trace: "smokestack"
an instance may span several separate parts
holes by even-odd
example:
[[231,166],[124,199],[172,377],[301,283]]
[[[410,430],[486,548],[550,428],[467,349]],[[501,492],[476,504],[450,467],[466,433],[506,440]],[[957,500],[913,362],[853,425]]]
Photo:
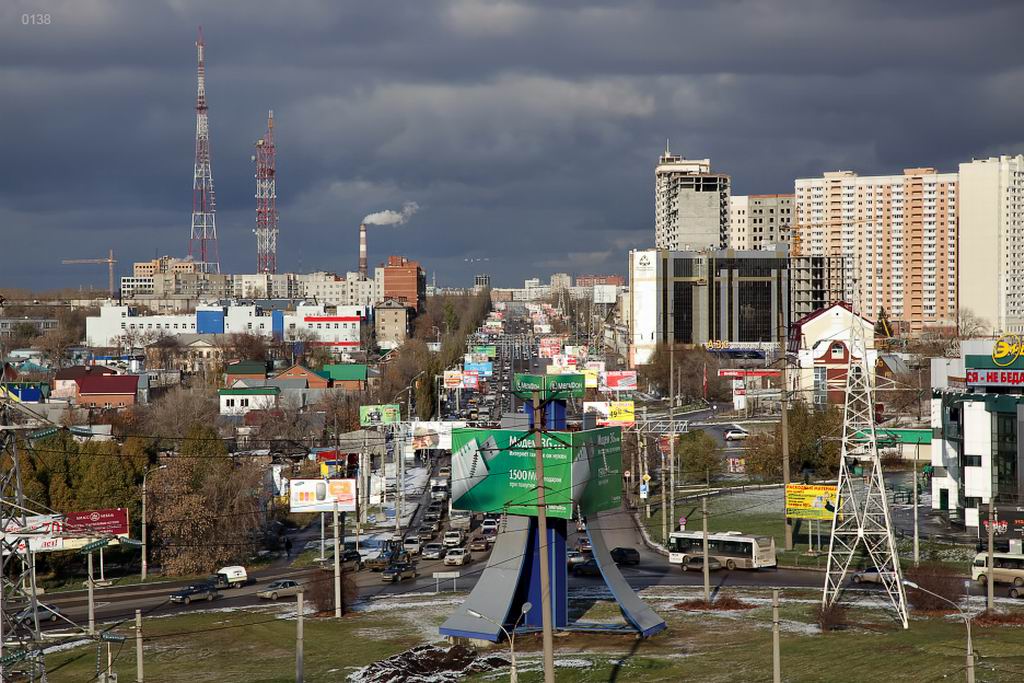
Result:
[[366,279],[368,274],[367,259],[366,230],[366,224],[361,222],[359,232],[359,272],[362,278]]

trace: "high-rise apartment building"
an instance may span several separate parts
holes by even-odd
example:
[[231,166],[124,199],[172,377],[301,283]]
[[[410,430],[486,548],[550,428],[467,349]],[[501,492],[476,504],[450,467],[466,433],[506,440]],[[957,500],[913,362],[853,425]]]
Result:
[[790,236],[793,256],[843,257],[846,277],[846,299],[857,302],[863,315],[873,319],[883,307],[892,323],[903,331],[918,335],[927,328],[953,328],[957,319],[958,178],[956,173],[939,173],[933,168],[910,168],[901,175],[861,177],[850,171],[829,172],[820,178],[798,179],[795,183],[795,214]]
[[723,174],[711,173],[710,159],[688,160],[673,154],[667,148],[656,165],[655,182],[655,206],[656,210],[655,239],[657,249],[674,250],[693,250],[722,249],[728,247],[730,177]]
[[1003,156],[960,164],[960,226],[963,237],[959,252],[959,267],[964,276],[958,282],[960,307],[983,320],[992,333],[1024,333],[1024,155]]
[[572,285],[572,276],[566,273],[553,273],[550,278],[550,285],[553,290],[562,289],[569,289]]
[[749,196],[737,195],[731,196],[729,202],[730,213],[729,244],[731,248],[739,250],[774,250],[777,244],[788,244],[790,226],[793,216],[793,194],[762,194]]

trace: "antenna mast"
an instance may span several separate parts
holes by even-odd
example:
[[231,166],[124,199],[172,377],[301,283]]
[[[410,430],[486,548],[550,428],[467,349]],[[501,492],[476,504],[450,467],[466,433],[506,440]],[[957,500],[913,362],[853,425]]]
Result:
[[274,118],[272,109],[268,114],[267,130],[264,136],[254,144],[256,149],[253,159],[256,164],[256,226],[254,230],[257,243],[257,273],[277,273],[278,213],[276,207],[276,149],[273,139]]
[[193,191],[193,204],[189,250],[189,256],[195,260],[199,271],[207,273],[220,273],[220,269],[216,229],[216,208],[211,166],[208,118],[205,84],[205,46],[201,26],[196,43],[197,53],[197,84],[195,154]]

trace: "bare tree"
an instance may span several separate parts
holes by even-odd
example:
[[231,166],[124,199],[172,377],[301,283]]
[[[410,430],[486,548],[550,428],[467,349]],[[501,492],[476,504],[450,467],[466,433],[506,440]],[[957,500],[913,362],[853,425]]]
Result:
[[194,425],[212,425],[220,409],[212,391],[204,389],[188,389],[176,387],[147,407],[144,418],[147,431],[150,435],[170,439],[183,438]]

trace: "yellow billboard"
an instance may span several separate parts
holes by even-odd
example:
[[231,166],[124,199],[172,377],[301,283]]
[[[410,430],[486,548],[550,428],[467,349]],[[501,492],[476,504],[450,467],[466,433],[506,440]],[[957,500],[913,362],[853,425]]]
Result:
[[583,372],[585,379],[585,388],[598,388],[599,376],[600,372],[595,369],[584,368]]
[[791,484],[786,487],[786,516],[792,518],[826,520],[831,520],[834,516],[837,505],[837,486],[831,485],[817,485]]

